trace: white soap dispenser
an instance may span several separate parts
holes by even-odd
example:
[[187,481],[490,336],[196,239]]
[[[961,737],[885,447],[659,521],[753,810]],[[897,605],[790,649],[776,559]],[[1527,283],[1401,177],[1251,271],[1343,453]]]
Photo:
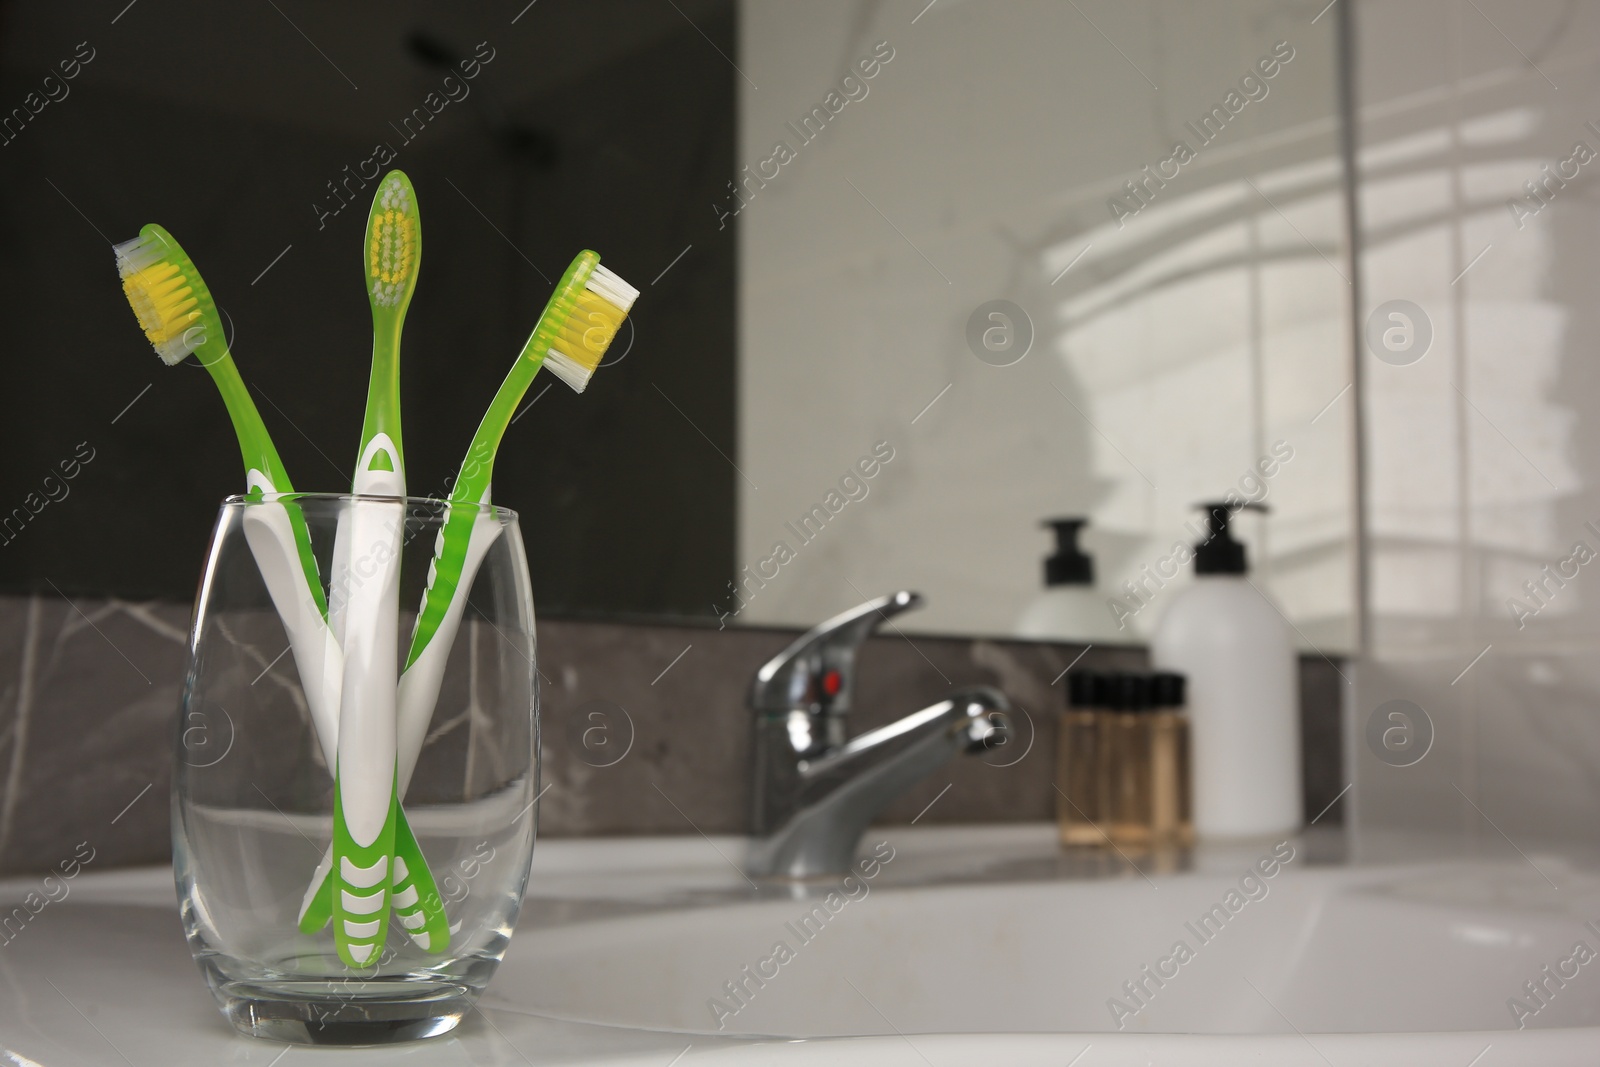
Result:
[[1018,619],[1016,633],[1023,638],[1046,640],[1092,641],[1116,638],[1113,617],[1102,600],[1095,594],[1093,561],[1077,544],[1078,531],[1089,523],[1087,518],[1070,517],[1045,520],[1041,525],[1054,530],[1056,540],[1055,553],[1044,561],[1045,590],[1031,602]]
[[[1301,761],[1296,654],[1287,619],[1257,586],[1247,579],[1246,547],[1233,539],[1228,525],[1234,509],[1224,502],[1198,505],[1209,513],[1211,534],[1194,548],[1196,581],[1173,599],[1157,627],[1150,647],[1154,666],[1188,676],[1193,796],[1193,824],[1200,838],[1240,838],[1287,834],[1298,828],[1302,819]],[[1251,509],[1266,511],[1260,504],[1244,504]]]

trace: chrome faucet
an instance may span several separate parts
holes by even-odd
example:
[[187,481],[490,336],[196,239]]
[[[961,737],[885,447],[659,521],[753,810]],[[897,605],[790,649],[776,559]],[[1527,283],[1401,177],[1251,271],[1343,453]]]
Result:
[[884,807],[956,754],[982,752],[1004,743],[1010,731],[1007,698],[988,686],[958,689],[947,699],[890,724],[845,740],[858,648],[881,623],[924,602],[919,594],[903,591],[874,600],[829,619],[796,640],[757,672],[748,701],[755,716],[753,827],[756,838],[746,862],[751,874],[764,877],[803,878],[846,873],[867,825]]

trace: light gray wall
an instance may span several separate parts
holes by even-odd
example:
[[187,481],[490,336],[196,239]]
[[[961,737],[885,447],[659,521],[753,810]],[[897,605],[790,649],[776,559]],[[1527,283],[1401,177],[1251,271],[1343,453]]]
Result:
[[[1600,153],[1593,105],[1600,82],[1600,9],[1556,0],[1380,3],[1364,0],[1355,6],[1364,316],[1390,300],[1412,301],[1432,327],[1433,346],[1418,362],[1395,367],[1364,351],[1371,635],[1349,721],[1362,840],[1373,848],[1391,835],[1420,830],[1521,863],[1511,844],[1530,852],[1538,840],[1590,836],[1600,799],[1600,665],[1593,652],[1600,629],[1600,564],[1569,563],[1579,542],[1600,553],[1600,534],[1586,524],[1600,519],[1600,383],[1594,367],[1596,247],[1600,218],[1593,183],[1600,159],[1583,166],[1564,188],[1552,183],[1537,214],[1524,186],[1571,156],[1577,141]],[[1361,739],[1372,715],[1388,721],[1390,700],[1410,700],[1433,725],[1433,749],[1413,767],[1388,766]],[[1529,581],[1546,584],[1537,601],[1524,588]]]

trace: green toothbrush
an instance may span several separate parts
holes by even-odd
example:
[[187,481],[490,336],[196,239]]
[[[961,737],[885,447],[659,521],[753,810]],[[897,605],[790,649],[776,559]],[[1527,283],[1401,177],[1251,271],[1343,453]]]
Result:
[[[193,262],[172,235],[158,225],[149,224],[133,239],[113,246],[125,293],[141,326],[163,362],[174,366],[193,352],[210,373],[224,401],[241,448],[249,498],[261,501],[294,494],[288,475],[231,356],[215,302]],[[242,525],[263,579],[288,634],[315,731],[326,759],[333,760],[338,716],[337,680],[342,672],[342,656],[325,623],[328,610],[302,509],[291,499],[275,499],[275,505],[247,510]]]
[[583,392],[637,297],[639,291],[601,264],[599,255],[587,249],[576,256],[557,285],[520,355],[495,395],[472,440],[451,492],[445,528],[437,543],[429,581],[417,619],[398,696],[398,746],[400,781],[407,782],[422,747],[442,682],[444,668],[476,569],[501,528],[481,508],[489,502],[493,461],[505,431],[539,369],[544,365],[576,391]]
[[[199,272],[177,241],[161,225],[147,224],[136,238],[113,246],[125,293],[141,326],[163,362],[172,367],[205,344],[213,342],[199,361],[210,373],[224,401],[237,436],[246,470],[248,496],[253,498],[294,492],[289,477],[231,356],[216,305]],[[286,503],[307,591],[321,614],[326,615],[327,607],[304,518],[298,506]]]
[[[138,237],[114,247],[125,294],[162,361],[173,366],[211,341],[213,349],[198,357],[211,374],[228,409],[243,454],[249,496],[259,500],[270,494],[292,494],[293,490],[277,452],[228,351],[215,303],[193,262],[168,232],[154,224],[145,226]],[[343,656],[327,625],[328,609],[301,509],[291,501],[280,501],[281,510],[253,509],[244,515],[244,530],[268,590],[288,634],[319,743],[330,768],[336,765],[339,693]]]
[[435,637],[455,597],[478,504],[488,502],[494,456],[517,407],[541,366],[547,366],[574,390],[582,393],[639,292],[601,264],[599,255],[586,249],[574,259],[555,289],[519,357],[495,395],[472,440],[449,498],[451,504],[473,506],[452,508],[435,561],[435,569],[422,604],[407,657],[407,669],[413,668]]
[[[344,684],[342,690],[329,901],[338,955],[352,967],[368,967],[385,938],[391,904],[412,938],[429,951],[444,952],[449,936],[447,921],[428,867],[409,828],[402,831],[395,744],[395,702],[399,559],[403,531],[405,483],[399,404],[399,348],[405,315],[416,286],[421,256],[420,222],[412,183],[398,170],[385,174],[376,192],[363,245],[363,265],[374,328],[373,355],[367,405],[345,538],[336,547],[336,576],[347,584],[343,591]],[[316,920],[314,903],[301,927]],[[350,581],[352,559],[361,580]]]
[[[400,434],[400,339],[421,263],[422,233],[413,186],[402,170],[385,174],[373,199],[362,244],[362,264],[373,321],[373,363],[353,491],[374,496],[405,496],[405,465]],[[450,942],[450,924],[433,875],[399,804],[407,783],[380,781],[394,775],[394,767],[382,768],[383,755],[393,742],[382,736],[376,752],[355,752],[353,767],[374,763],[365,772],[374,800],[382,789],[394,793],[394,831],[389,839],[394,859],[388,891],[403,927],[424,950],[443,953]],[[340,845],[361,852],[349,860],[358,884],[357,907],[370,907],[380,840],[362,847],[345,829],[342,839],[337,816],[334,846],[317,867],[302,905],[298,928],[307,935],[323,928],[347,897],[337,895],[333,858]],[[356,502],[334,542],[334,584],[338,585],[335,624],[349,643],[352,631],[345,615],[356,598],[343,595],[367,584],[351,585],[349,568],[354,552],[357,510],[373,510],[373,503]],[[336,944],[354,928],[362,938],[374,925],[367,911],[360,920],[340,920],[333,932]],[[391,667],[373,667],[362,686],[382,686],[382,677],[395,677]],[[398,552],[398,544],[374,530],[384,550]],[[392,628],[395,608],[383,608],[384,624]],[[374,710],[373,715],[394,717],[393,711]],[[339,788],[339,810],[348,798]],[[375,942],[382,942],[382,926],[379,922]],[[390,522],[401,520],[388,506]],[[347,875],[341,862],[338,875]]]

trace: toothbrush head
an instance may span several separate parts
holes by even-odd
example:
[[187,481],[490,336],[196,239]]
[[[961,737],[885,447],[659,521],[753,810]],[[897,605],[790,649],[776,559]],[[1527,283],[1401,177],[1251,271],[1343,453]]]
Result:
[[593,375],[640,292],[601,264],[599,255],[586,249],[576,257],[559,283],[523,353],[529,358],[543,359],[543,365],[577,392],[582,392]]
[[382,310],[403,315],[415,288],[421,255],[420,223],[414,190],[408,178],[402,171],[394,170],[385,175],[379,184],[371,207],[364,245],[364,261],[369,299],[375,314]]
[[142,228],[138,237],[113,246],[125,294],[139,323],[162,361],[174,366],[209,340],[213,331],[221,344],[222,333],[214,302],[197,269],[177,241],[160,225],[150,224]]

